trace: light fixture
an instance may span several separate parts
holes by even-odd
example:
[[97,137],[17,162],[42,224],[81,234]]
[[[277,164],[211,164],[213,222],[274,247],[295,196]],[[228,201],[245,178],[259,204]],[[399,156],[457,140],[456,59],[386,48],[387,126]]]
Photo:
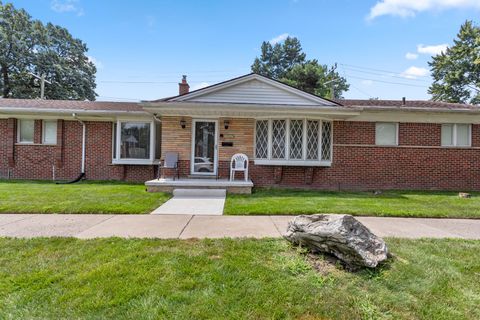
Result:
[[185,129],[186,125],[186,121],[183,119],[180,120],[180,125],[182,129]]
[[230,121],[228,120],[224,120],[224,127],[226,130],[229,129]]

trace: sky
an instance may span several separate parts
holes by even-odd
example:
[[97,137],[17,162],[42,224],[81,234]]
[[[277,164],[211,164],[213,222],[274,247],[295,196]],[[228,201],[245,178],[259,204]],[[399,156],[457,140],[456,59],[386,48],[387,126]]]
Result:
[[28,11],[34,18],[66,27],[74,36],[83,40],[89,48],[88,55],[97,67],[97,100],[122,101],[150,100],[178,94],[178,84],[183,74],[187,75],[191,90],[196,89],[248,73],[255,57],[259,55],[262,41],[279,42],[289,35],[299,38],[308,59],[317,59],[320,63],[330,65],[337,63],[339,73],[348,79],[350,90],[344,94],[344,98],[359,99],[379,98],[384,99],[429,99],[428,87],[431,83],[428,61],[452,43],[462,23],[469,19],[480,24],[480,0],[245,0],[237,1],[203,0],[133,0],[3,0]]

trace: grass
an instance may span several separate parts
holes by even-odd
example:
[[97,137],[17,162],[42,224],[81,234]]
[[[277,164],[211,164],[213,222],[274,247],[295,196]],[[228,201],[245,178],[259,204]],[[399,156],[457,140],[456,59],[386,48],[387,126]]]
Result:
[[337,192],[272,189],[256,189],[252,195],[230,195],[227,199],[225,206],[225,214],[236,215],[250,214],[255,215],[271,214],[280,215],[326,213],[342,213],[356,215],[381,216],[416,217],[480,218],[480,193],[472,193],[472,198],[468,199],[459,198],[457,192],[399,191],[386,191],[379,195],[375,195],[371,192]]
[[145,191],[145,186],[141,184],[132,184],[113,182],[83,182],[67,185],[57,185],[52,182],[0,180],[0,213],[95,213],[106,214],[110,213],[127,214],[139,214],[148,213],[166,201],[170,197],[163,193],[149,193]]
[[389,265],[377,271],[345,272],[340,267],[328,266],[320,273],[312,269],[305,256],[282,240],[223,239],[213,240],[130,240],[114,238],[92,240],[62,239],[58,238],[16,239],[2,238],[0,242],[0,315],[4,319],[269,319],[480,319],[480,242],[464,240],[412,240],[386,239],[395,257]]

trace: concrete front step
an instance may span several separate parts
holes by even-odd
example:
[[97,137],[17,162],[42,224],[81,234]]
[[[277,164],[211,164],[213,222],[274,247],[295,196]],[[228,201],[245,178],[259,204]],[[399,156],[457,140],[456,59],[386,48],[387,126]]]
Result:
[[226,189],[185,189],[181,188],[183,189],[174,189],[173,192],[173,196],[177,198],[199,198],[203,197],[210,198],[225,198],[226,196]]
[[223,179],[215,180],[217,179],[187,179],[183,178],[178,180],[164,179],[156,179],[144,182],[148,192],[165,192],[172,193],[176,189],[226,189],[227,193],[250,194],[253,186],[253,184],[251,180],[246,181],[240,180],[231,181]]

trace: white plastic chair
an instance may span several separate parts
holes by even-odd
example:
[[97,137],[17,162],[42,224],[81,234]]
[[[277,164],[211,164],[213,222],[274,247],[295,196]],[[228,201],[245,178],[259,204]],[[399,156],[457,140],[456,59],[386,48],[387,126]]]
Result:
[[238,154],[234,154],[231,159],[230,170],[230,181],[234,181],[235,173],[237,171],[243,171],[244,175],[245,181],[248,181],[248,163],[249,161],[247,155],[239,153]]

